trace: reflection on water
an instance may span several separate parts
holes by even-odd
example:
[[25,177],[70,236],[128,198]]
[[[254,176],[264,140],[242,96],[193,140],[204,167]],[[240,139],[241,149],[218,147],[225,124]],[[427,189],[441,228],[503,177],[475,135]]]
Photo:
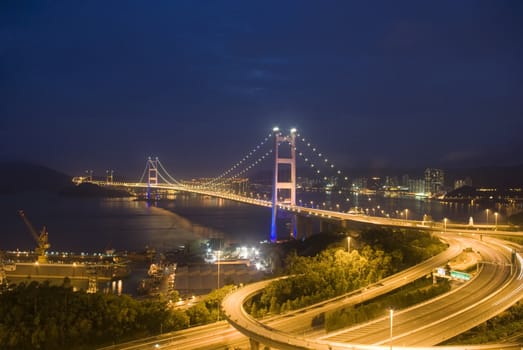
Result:
[[[16,195],[0,196],[0,218],[2,225],[0,236],[0,249],[33,249],[36,244],[18,214],[18,209],[24,209],[28,217],[37,229],[47,225],[52,251],[97,252],[113,248],[119,250],[142,250],[147,246],[163,251],[175,249],[193,239],[219,237],[238,242],[246,243],[264,240],[269,237],[270,221],[270,209],[242,204],[221,199],[184,194],[177,194],[174,200],[167,200],[151,205],[146,202],[128,199],[70,198],[47,193],[26,193]],[[440,221],[445,217],[454,222],[468,223],[470,217],[477,223],[485,223],[487,219],[485,208],[463,203],[446,204],[432,200],[420,200],[412,198],[389,198],[362,196],[354,196],[346,197],[313,193],[300,193],[299,197],[302,205],[345,211],[357,207],[369,215],[386,216],[421,220],[424,214],[431,215],[434,220]],[[505,214],[502,210],[497,218],[500,224],[506,222]],[[493,210],[490,210],[490,224],[494,221]]]
[[[483,207],[469,202],[447,203],[432,199],[411,197],[389,197],[360,195],[352,194],[348,196],[331,193],[306,192],[300,194],[299,205],[310,207],[311,206],[333,210],[347,211],[352,210],[374,216],[379,216],[404,219],[419,220],[423,220],[424,215],[430,215],[433,220],[440,221],[446,218],[453,222],[468,223],[472,216],[474,223],[486,223],[487,219],[487,207]],[[512,213],[511,207],[496,207],[493,203],[492,207],[488,207],[490,214],[490,224],[494,221],[493,213],[498,212],[498,223],[506,223],[506,217]]]
[[26,193],[17,195],[0,196],[0,218],[3,224],[0,239],[0,249],[7,250],[19,249],[24,250],[33,249],[36,245],[18,214],[18,209],[24,209],[29,219],[37,229],[47,225],[52,251],[97,252],[113,248],[119,250],[143,250],[146,246],[164,250],[173,250],[193,239],[220,237],[243,240],[259,240],[265,236],[265,227],[269,227],[270,211],[266,208],[249,207],[223,200],[190,196],[178,196],[175,201],[162,202],[151,205],[147,202],[130,199],[69,198],[47,193]]

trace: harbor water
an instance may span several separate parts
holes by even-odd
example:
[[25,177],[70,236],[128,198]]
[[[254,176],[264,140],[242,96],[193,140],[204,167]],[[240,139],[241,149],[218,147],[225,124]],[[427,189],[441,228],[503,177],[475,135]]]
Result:
[[[143,250],[147,247],[162,251],[174,250],[194,239],[223,238],[227,241],[246,244],[269,239],[271,209],[247,205],[221,199],[179,193],[174,199],[151,203],[130,198],[73,198],[45,192],[0,196],[0,217],[2,224],[2,232],[0,236],[0,250],[29,250],[34,248],[35,242],[18,214],[18,209],[23,209],[38,232],[45,224],[49,233],[50,251],[72,251],[78,253],[103,252],[110,249],[133,251]],[[466,223],[471,219],[476,223],[485,223],[488,218],[484,208],[462,203],[447,204],[434,200],[407,198],[392,198],[353,196],[347,199],[305,193],[300,196],[303,205],[332,209],[358,208],[369,215],[390,215],[390,217],[405,218],[405,209],[409,209],[407,218],[421,220],[425,213],[440,221],[445,217],[452,221]],[[502,213],[498,216],[499,224],[507,221]],[[281,237],[286,238],[289,234],[280,232]],[[490,210],[490,223],[495,220]]]

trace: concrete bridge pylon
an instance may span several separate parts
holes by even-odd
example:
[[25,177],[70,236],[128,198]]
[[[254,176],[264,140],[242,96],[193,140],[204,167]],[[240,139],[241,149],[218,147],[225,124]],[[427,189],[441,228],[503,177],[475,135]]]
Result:
[[[271,232],[270,238],[273,243],[277,240],[277,226],[276,224],[278,212],[278,205],[281,203],[289,204],[293,206],[296,204],[296,148],[295,143],[297,130],[294,128],[290,129],[289,135],[283,135],[277,126],[273,128],[274,138],[274,155],[275,159],[273,176]],[[290,181],[280,181],[279,174],[280,165],[290,165]],[[291,148],[288,156],[284,157],[280,155],[280,147],[280,146],[288,145]],[[292,230],[291,234],[295,239],[297,232],[296,217],[292,216]],[[284,196],[282,201],[279,200],[281,194]]]
[[151,199],[151,186],[155,186],[158,185],[158,165],[159,161],[158,157],[153,158],[149,157],[148,156],[147,165],[148,178],[147,181],[147,200]]

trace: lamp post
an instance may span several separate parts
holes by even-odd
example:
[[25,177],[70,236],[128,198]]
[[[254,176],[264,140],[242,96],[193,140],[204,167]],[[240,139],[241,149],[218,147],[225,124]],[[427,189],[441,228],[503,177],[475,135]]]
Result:
[[495,219],[495,230],[497,230],[498,218],[498,213],[496,212],[494,213]]
[[[220,286],[220,260],[219,262],[220,256],[220,250],[218,250],[217,253],[217,290],[219,290]],[[220,320],[220,306],[218,303],[217,322],[221,321]]]
[[445,218],[444,219],[444,229],[445,233],[447,229],[447,220],[449,219]]
[[351,253],[350,252],[350,248],[351,238],[349,235],[347,238],[347,252]]
[[405,209],[405,220],[408,221],[408,209]]
[[486,225],[490,224],[489,223],[488,217],[489,211],[489,209],[486,209]]
[[392,343],[393,325],[393,317],[394,311],[392,308],[389,310],[390,314],[390,333],[389,337],[390,349],[392,350]]

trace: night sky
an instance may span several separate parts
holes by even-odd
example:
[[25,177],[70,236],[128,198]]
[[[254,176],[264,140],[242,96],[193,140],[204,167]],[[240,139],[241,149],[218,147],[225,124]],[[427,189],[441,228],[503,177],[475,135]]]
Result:
[[286,129],[295,127],[341,167],[403,167],[507,165],[523,163],[523,1],[482,1],[187,1],[1,1],[0,11],[0,160],[24,160],[39,163],[73,175],[82,174],[87,168],[102,174],[107,168],[137,179],[141,175],[147,156],[158,156],[176,177],[218,176],[270,133],[274,124]]

